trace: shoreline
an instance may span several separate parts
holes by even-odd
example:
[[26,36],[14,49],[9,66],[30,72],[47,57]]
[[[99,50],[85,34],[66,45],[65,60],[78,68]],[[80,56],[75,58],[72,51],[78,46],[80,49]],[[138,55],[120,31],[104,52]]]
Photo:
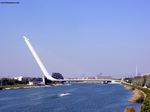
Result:
[[124,85],[125,89],[130,90],[134,91],[133,92],[132,95],[129,100],[131,102],[137,103],[141,103],[146,99],[146,95],[143,91],[132,87],[128,85]]
[[130,99],[128,100],[135,103],[143,103],[144,99],[145,101],[146,96],[147,95],[140,90],[136,89],[132,91],[134,92],[133,93]]
[[12,90],[21,89],[34,88],[39,88],[50,87],[52,86],[47,85],[49,86],[39,86],[31,85],[33,86],[29,85],[14,85],[16,86],[12,85],[14,86],[4,86],[0,87],[0,90]]
[[[141,104],[139,108],[138,112],[142,111],[141,110],[143,99],[142,99],[144,95],[142,91],[134,88],[132,86],[124,85],[123,83],[123,87],[124,86],[126,90],[131,90],[132,92],[132,94],[128,100],[130,102],[136,103],[140,103]],[[124,111],[125,112],[136,112],[134,107],[130,105],[126,107]]]
[[141,112],[150,111],[150,89],[149,88],[145,88],[137,86],[132,85],[127,83],[122,83],[123,86],[128,90],[133,90],[134,91],[130,99],[128,100],[135,103],[140,103],[141,104],[140,111]]
[[55,86],[61,86],[64,84],[53,84],[49,85],[39,85],[41,86],[37,85],[10,85],[12,86],[8,85],[6,86],[2,86],[1,85],[0,90],[9,90],[22,89],[35,88],[43,88]]
[[146,98],[146,94],[141,90],[133,87],[129,85],[122,85],[126,88],[124,89],[131,90],[133,91],[132,95],[129,99],[130,102],[139,103],[141,103],[141,105]]

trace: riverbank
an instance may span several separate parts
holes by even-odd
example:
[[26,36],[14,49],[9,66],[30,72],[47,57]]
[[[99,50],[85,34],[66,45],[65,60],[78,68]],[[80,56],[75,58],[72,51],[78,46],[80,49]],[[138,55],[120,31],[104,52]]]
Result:
[[136,89],[134,90],[133,91],[133,95],[132,96],[129,100],[129,101],[137,103],[141,103],[145,100],[146,96],[145,93],[144,93],[140,90]]
[[143,103],[141,108],[141,112],[150,112],[150,89],[144,88],[142,88],[142,91],[146,94],[146,98]]
[[2,86],[1,85],[0,90],[8,90],[17,89],[21,89],[32,88],[36,88],[47,87],[51,87],[49,86],[42,86],[28,85],[23,85],[19,84],[21,85],[10,85]]
[[19,89],[32,88],[39,88],[46,87],[57,86],[61,86],[64,84],[57,83],[56,84],[46,85],[27,85],[23,84],[11,85],[0,86],[0,90],[6,90]]
[[124,85],[124,87],[128,90],[133,90],[133,94],[129,100],[129,101],[137,103],[141,103],[145,100],[146,96],[146,94],[141,90],[140,90],[128,85]]
[[150,112],[150,89],[146,88],[144,88],[137,86],[132,85],[125,83],[123,83],[124,87],[129,90],[133,90],[133,94],[131,98],[128,100],[132,102],[141,103],[142,104],[140,112]]

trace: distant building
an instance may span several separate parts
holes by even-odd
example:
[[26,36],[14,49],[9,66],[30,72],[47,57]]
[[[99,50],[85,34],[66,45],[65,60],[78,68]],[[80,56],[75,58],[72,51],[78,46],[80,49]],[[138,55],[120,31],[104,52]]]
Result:
[[20,76],[18,77],[17,77],[12,78],[19,81],[19,84],[25,84],[32,85],[36,85],[44,81],[43,80],[42,78],[30,77],[26,77]]
[[144,73],[146,74],[142,74],[141,76],[150,76],[150,73]]
[[34,82],[33,81],[29,81],[27,85],[34,85]]
[[82,79],[95,79],[95,77],[85,77]]
[[98,79],[112,79],[112,77],[110,76],[103,76],[99,75],[95,78]]
[[18,76],[20,77],[15,77],[13,78],[19,81],[22,81],[23,80],[23,76]]
[[28,82],[28,85],[37,85],[42,83],[43,81],[43,79],[42,78],[38,78],[32,77],[33,78],[29,77],[27,78]]

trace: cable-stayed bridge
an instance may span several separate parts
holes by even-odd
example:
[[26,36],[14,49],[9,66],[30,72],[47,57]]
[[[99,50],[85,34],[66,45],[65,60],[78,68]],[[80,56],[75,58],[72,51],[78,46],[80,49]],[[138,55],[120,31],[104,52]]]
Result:
[[117,83],[121,82],[121,80],[111,79],[69,79],[71,78],[67,79],[56,79],[51,76],[46,69],[39,57],[33,47],[29,41],[29,39],[24,36],[23,37],[24,39],[26,44],[27,44],[28,47],[36,61],[40,68],[43,73],[43,81],[45,85],[45,78],[46,78],[51,81],[62,81],[60,82],[64,81],[62,82],[75,83],[109,83],[107,82],[113,83]]

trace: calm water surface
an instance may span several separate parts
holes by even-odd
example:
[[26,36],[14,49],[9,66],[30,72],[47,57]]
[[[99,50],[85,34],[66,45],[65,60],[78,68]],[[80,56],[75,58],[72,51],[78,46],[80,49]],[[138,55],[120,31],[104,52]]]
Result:
[[[131,96],[133,91],[125,90],[123,86],[119,85],[111,85],[91,84],[72,84],[71,86],[63,85],[65,86],[60,86],[44,88],[38,88],[24,89],[10,90],[6,90],[0,91],[0,112],[124,112],[124,110],[128,105],[133,106],[136,110],[136,112],[138,112],[140,109],[141,104],[133,103],[129,102],[128,100]],[[63,93],[69,93],[70,95],[65,96],[61,96],[59,95]]]

